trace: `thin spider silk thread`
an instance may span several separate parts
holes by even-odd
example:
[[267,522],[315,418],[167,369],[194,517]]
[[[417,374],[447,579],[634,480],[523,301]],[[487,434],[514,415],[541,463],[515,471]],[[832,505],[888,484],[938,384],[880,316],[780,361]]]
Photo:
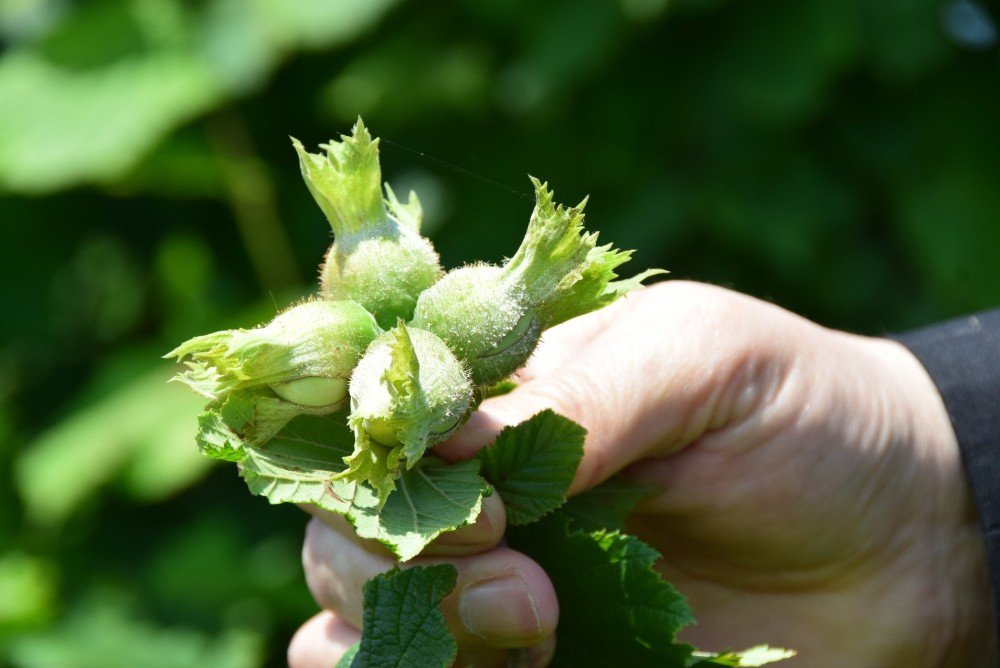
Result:
[[533,201],[534,194],[523,191],[480,174],[468,169],[422,152],[383,138],[381,143],[412,155],[424,161],[477,180],[513,195],[520,199]]

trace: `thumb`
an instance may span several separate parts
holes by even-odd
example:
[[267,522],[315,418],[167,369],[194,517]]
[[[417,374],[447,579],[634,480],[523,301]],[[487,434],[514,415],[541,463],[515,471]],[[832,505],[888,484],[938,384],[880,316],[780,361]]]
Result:
[[582,460],[569,494],[590,489],[629,465],[644,458],[672,455],[709,432],[718,432],[748,419],[781,387],[788,365],[816,326],[766,303],[722,289],[698,284],[671,282],[643,290],[632,298],[631,305],[566,364],[537,375],[508,394],[485,400],[461,432],[435,448],[444,459],[465,460],[493,441],[503,427],[520,423],[547,408],[580,423],[588,431]]
[[587,431],[583,458],[569,493],[576,494],[595,486],[631,463],[647,455],[659,440],[659,430],[643,418],[644,410],[634,402],[632,391],[618,386],[587,363],[565,366],[556,373],[528,381],[507,394],[485,400],[457,434],[436,447],[435,452],[443,458],[454,461],[469,459],[484,447],[494,442],[503,428],[521,423],[545,409],[549,409],[582,425]]

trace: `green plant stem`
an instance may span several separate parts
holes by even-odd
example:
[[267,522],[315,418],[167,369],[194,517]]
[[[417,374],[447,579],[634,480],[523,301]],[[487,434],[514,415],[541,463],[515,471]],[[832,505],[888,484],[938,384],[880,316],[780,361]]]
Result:
[[280,223],[276,202],[275,189],[265,164],[256,153],[251,136],[242,117],[233,110],[225,110],[206,118],[206,129],[226,190],[228,203],[258,280],[264,291],[280,291],[302,284],[302,275],[297,265],[289,240]]

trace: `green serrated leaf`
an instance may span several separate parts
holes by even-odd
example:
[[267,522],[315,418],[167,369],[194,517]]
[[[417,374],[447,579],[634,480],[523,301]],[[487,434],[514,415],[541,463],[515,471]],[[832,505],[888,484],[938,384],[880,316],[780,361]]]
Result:
[[555,588],[560,604],[559,642],[552,666],[647,666],[659,668],[685,668],[694,648],[675,640],[676,631],[694,620],[684,598],[654,570],[653,564],[661,556],[654,549],[634,537],[616,532],[583,532],[570,530],[570,520],[561,510],[539,522],[507,531],[509,544],[538,562],[549,576]]
[[656,491],[653,486],[630,482],[620,477],[613,477],[593,489],[569,499],[561,510],[571,521],[572,528],[585,531],[608,530],[624,531],[626,518],[640,500]]
[[385,183],[385,205],[391,216],[395,218],[399,223],[411,229],[415,232],[419,232],[421,227],[423,214],[421,204],[415,191],[410,190],[406,204],[400,201],[389,184]]
[[760,645],[738,652],[727,652],[713,656],[702,652],[696,652],[692,658],[693,662],[688,664],[692,668],[709,668],[713,666],[744,667],[753,668],[780,661],[790,658],[796,655],[794,651],[785,649],[775,648],[765,645]]
[[493,444],[477,453],[483,465],[483,476],[492,483],[503,498],[510,525],[520,525],[535,521],[562,505],[583,455],[583,446],[586,430],[576,423],[550,410],[545,410],[518,425],[504,429]]
[[[642,282],[649,277],[669,273],[661,269],[650,269],[630,278],[616,281],[617,275],[615,269],[629,260],[633,251],[621,251],[609,244],[591,248],[581,269],[565,278],[542,306],[542,315],[546,328],[599,309],[613,302],[630,291],[640,286]],[[592,240],[596,244],[596,233]]]
[[355,436],[353,453],[345,458],[346,467],[338,475],[338,479],[349,484],[364,484],[375,490],[379,503],[385,503],[392,492],[397,488],[396,481],[400,474],[401,446],[391,448],[375,441],[364,429],[353,426]]
[[484,386],[477,388],[477,394],[480,401],[490,398],[507,394],[511,392],[518,387],[518,383],[510,379],[504,380],[492,385]]
[[451,465],[435,457],[425,457],[397,480],[397,489],[390,495],[381,510],[377,511],[377,500],[372,492],[371,498],[358,496],[355,509],[348,516],[361,536],[378,540],[390,548],[403,562],[413,558],[430,542],[439,535],[475,521],[481,510],[483,496],[490,490],[479,474],[479,461],[472,460]]
[[456,586],[457,569],[448,563],[393,571],[370,579],[364,586],[364,611],[362,635],[357,653],[351,664],[355,668],[448,668],[457,654],[457,644],[447,628],[440,606],[441,602]]
[[326,216],[338,238],[359,233],[367,229],[379,229],[384,226],[387,216],[381,190],[381,171],[379,161],[379,139],[373,138],[359,117],[349,135],[342,135],[340,140],[333,140],[320,146],[322,153],[309,153],[298,139],[292,138],[292,143],[299,157],[301,172],[309,191]]
[[479,462],[475,460],[450,465],[435,457],[425,457],[396,481],[396,490],[390,494],[381,508],[375,491],[366,484],[348,481],[337,476],[345,469],[343,458],[354,449],[354,437],[341,413],[327,416],[301,416],[292,421],[264,446],[246,447],[246,455],[241,464],[241,473],[252,493],[264,496],[272,503],[310,503],[347,517],[356,528],[359,536],[376,540],[387,546],[403,561],[413,558],[438,535],[474,521],[481,510],[482,498],[488,487],[479,474]]
[[574,207],[568,207],[554,202],[554,193],[546,184],[530,176],[535,192],[536,202],[523,241],[515,254],[502,268],[503,275],[509,280],[513,279],[521,284],[531,303],[540,304],[546,300],[568,276],[578,276],[579,267],[583,266],[596,239],[596,235],[586,233],[583,226],[586,198]]
[[253,416],[252,404],[230,395],[221,405],[212,405],[198,417],[198,430],[195,441],[200,451],[208,457],[225,461],[236,462],[244,457],[243,439],[238,430],[242,426],[252,422]]
[[291,403],[278,398],[267,388],[241,391],[229,395],[219,401],[211,403],[199,417],[196,442],[201,452],[207,456],[225,461],[237,462],[242,460],[248,446],[259,446],[265,443],[281,430],[291,419],[304,414],[320,416],[333,413],[337,407],[312,407]]
[[718,666],[759,666],[793,656],[794,652],[761,646],[736,653],[713,654],[697,652],[690,645],[676,641],[677,631],[695,621],[683,596],[661,577],[653,566],[660,556],[657,551],[637,538],[617,531],[581,531],[574,528],[571,516],[563,508],[539,522],[508,530],[508,545],[534,559],[546,572],[554,585],[560,606],[557,652],[550,666],[570,668],[583,665],[610,668],[625,665],[635,668],[684,668]]
[[247,447],[245,457],[241,463],[241,474],[252,493],[264,496],[272,503],[310,503],[344,515],[353,507],[359,491],[355,484],[337,480],[333,477],[344,468],[343,457],[353,449],[353,435],[347,427],[343,412],[326,416],[301,416],[291,421],[265,445]]

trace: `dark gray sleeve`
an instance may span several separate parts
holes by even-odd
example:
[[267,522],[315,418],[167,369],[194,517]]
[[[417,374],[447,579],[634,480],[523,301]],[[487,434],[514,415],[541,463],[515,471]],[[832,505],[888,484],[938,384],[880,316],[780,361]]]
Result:
[[911,350],[927,370],[942,396],[956,434],[984,534],[999,633],[1000,629],[1000,308],[893,337]]

